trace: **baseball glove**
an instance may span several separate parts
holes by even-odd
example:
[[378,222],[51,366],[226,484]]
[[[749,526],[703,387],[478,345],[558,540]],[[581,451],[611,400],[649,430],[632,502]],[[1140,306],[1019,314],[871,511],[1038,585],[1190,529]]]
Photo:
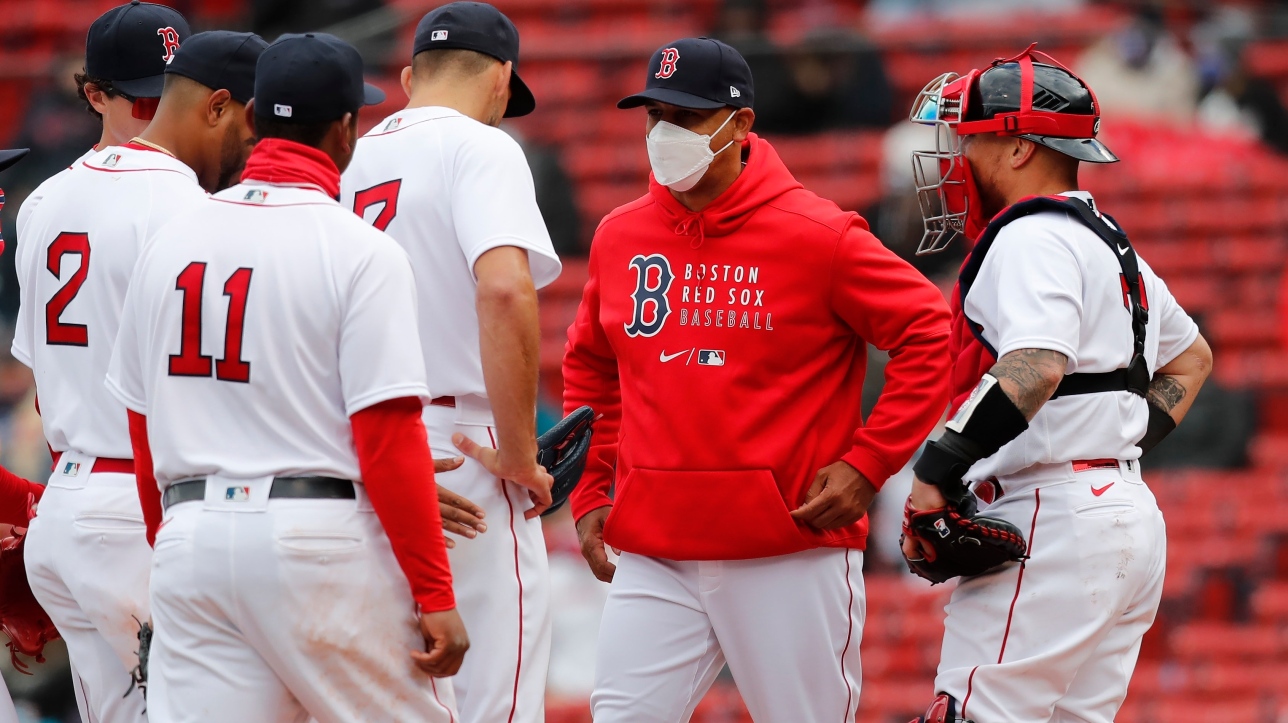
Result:
[[909,502],[905,507],[901,547],[904,538],[914,538],[922,542],[924,557],[919,559],[905,558],[911,572],[935,584],[944,582],[954,577],[980,575],[1008,562],[1026,559],[1027,546],[1021,532],[1015,525],[1001,519],[962,513],[951,505],[937,510],[919,511],[913,508]]
[[576,486],[584,470],[591,442],[595,414],[590,406],[582,406],[574,411],[538,438],[538,461],[554,477],[551,506],[543,512],[543,516],[551,514],[563,506]]
[[139,663],[130,673],[133,684],[132,688],[125,693],[127,698],[133,688],[137,687],[146,700],[147,693],[148,671],[150,648],[153,636],[153,630],[150,622],[140,622],[138,637],[139,647],[137,653]]
[[[58,632],[32,592],[25,569],[24,554],[26,527],[13,527],[9,537],[0,540],[0,628],[10,639],[6,645],[10,650],[13,667],[20,672],[30,674],[27,663],[19,657],[19,653],[34,658],[38,664],[45,662],[43,651],[45,644],[60,637]],[[29,495],[28,508],[34,511],[35,501],[34,495]]]

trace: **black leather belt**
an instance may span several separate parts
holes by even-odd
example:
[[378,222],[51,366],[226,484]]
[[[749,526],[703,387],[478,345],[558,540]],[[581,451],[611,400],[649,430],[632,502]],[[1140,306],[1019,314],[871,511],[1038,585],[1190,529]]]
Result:
[[[317,499],[357,499],[353,481],[343,479],[319,476],[281,477],[273,479],[268,498]],[[167,509],[174,505],[185,502],[201,500],[205,499],[206,481],[205,477],[173,483],[165,491],[162,498],[162,508]]]

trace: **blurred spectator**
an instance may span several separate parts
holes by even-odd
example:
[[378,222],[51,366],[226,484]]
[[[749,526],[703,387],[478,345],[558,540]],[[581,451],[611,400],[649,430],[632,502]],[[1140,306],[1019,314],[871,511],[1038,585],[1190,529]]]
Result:
[[1245,9],[1226,7],[1214,10],[1208,19],[1195,28],[1193,35],[1201,85],[1197,119],[1203,126],[1216,131],[1236,133],[1260,139],[1281,153],[1288,154],[1288,117],[1274,84],[1252,73],[1244,59],[1244,51],[1255,30],[1253,15]]
[[917,15],[934,15],[952,17],[982,17],[1025,11],[1050,13],[1071,11],[1082,7],[1086,4],[1085,0],[871,0],[868,10],[874,17],[883,20],[901,20]]
[[1147,6],[1124,28],[1100,41],[1083,54],[1076,65],[1076,71],[1090,87],[1094,88],[1104,116],[1129,116],[1185,123],[1194,117],[1198,94],[1198,76],[1194,64],[1165,26],[1162,12],[1156,6]]
[[882,199],[866,216],[872,230],[884,245],[942,287],[950,289],[956,279],[956,273],[964,259],[969,246],[964,239],[958,238],[943,252],[922,256],[914,254],[924,233],[923,217],[916,192],[912,169],[911,152],[919,150],[934,150],[936,129],[928,126],[906,122],[896,122],[883,136],[882,176],[884,189]]
[[69,54],[53,60],[47,81],[34,92],[28,110],[13,146],[30,148],[31,152],[24,160],[5,173],[3,186],[8,195],[0,225],[8,234],[6,247],[0,259],[0,317],[11,322],[16,316],[18,305],[18,289],[13,263],[16,235],[15,218],[23,200],[37,185],[64,168],[97,142],[103,127],[87,110],[85,102],[78,97],[73,74],[83,71],[84,54]]
[[526,139],[513,125],[506,123],[501,127],[521,145],[533,176],[537,204],[544,220],[555,251],[562,257],[587,256],[588,250],[581,243],[581,220],[572,182],[561,162],[557,149],[537,144]]
[[813,30],[785,54],[790,83],[783,98],[784,112],[763,117],[761,113],[759,82],[757,77],[757,130],[768,133],[807,134],[835,129],[863,127],[886,127],[893,121],[891,85],[878,50],[866,39],[852,32],[838,28]]
[[[385,0],[251,0],[252,22],[251,30],[271,42],[282,34],[326,30],[353,44],[360,52],[366,64],[376,66],[386,65],[393,60],[392,51],[402,48],[397,42],[397,31],[404,22],[404,18],[396,12],[387,8]],[[442,3],[430,3],[425,9]]]
[[711,36],[729,44],[742,54],[751,70],[756,97],[756,114],[758,130],[785,124],[791,112],[791,76],[782,52],[770,39],[767,33],[768,13],[765,0],[724,0]]

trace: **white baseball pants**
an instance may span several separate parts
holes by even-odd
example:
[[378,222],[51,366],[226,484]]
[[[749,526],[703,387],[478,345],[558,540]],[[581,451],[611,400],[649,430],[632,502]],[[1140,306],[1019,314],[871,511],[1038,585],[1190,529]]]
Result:
[[935,688],[956,697],[962,717],[981,723],[1112,723],[1125,697],[1142,638],[1153,622],[1161,598],[1166,554],[1165,526],[1153,494],[1141,480],[1138,463],[1076,473],[1066,463],[1055,482],[1006,494],[982,512],[1012,522],[1022,530],[1031,548],[1027,562],[1009,564],[998,571],[961,581],[947,606],[946,629]]
[[32,591],[65,640],[75,676],[77,704],[82,721],[89,723],[137,723],[144,719],[145,701],[129,674],[137,665],[139,622],[149,619],[148,582],[152,550],[148,544],[134,475],[115,473],[90,473],[95,459],[69,452],[61,456],[28,530],[24,559]]
[[595,723],[682,723],[688,720],[726,662],[753,719],[765,723],[846,723],[854,720],[859,700],[861,674],[859,650],[865,614],[861,550],[817,549],[789,555],[743,561],[673,561],[625,553],[620,557],[602,618],[591,704]]
[[[408,581],[394,556],[387,537],[360,484],[357,500],[267,499],[270,480],[209,480],[206,500],[180,503],[169,509],[157,539],[151,581],[154,636],[149,671],[148,719],[154,723],[299,723],[311,718],[321,723],[456,723],[455,704],[450,680],[434,680],[414,666],[409,651],[425,649]],[[229,501],[223,491],[230,485],[250,487],[249,496]]]
[[[484,508],[487,531],[473,539],[454,536],[456,548],[448,550],[458,608],[472,643],[460,671],[453,679],[462,723],[543,723],[551,640],[548,560],[540,519],[525,520],[524,512],[533,506],[525,489],[497,479],[468,457],[460,469],[437,475],[437,482]],[[460,456],[450,437],[458,431],[482,446],[495,448],[495,433],[491,413],[483,399],[458,397],[458,407],[426,406],[423,414],[434,459]]]

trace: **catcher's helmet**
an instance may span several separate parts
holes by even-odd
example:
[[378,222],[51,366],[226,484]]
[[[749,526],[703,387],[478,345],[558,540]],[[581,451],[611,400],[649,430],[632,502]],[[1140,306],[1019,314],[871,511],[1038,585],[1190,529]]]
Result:
[[[1100,141],[1094,137],[1099,129],[1099,110],[1094,96],[1084,82],[1068,70],[1055,65],[1032,62],[1031,110],[1063,115],[1089,116],[1094,118],[1088,137],[1072,137],[1023,132],[1020,136],[1082,161],[1097,163],[1117,162],[1118,158]],[[982,72],[971,86],[963,126],[972,121],[992,120],[1003,114],[1023,114],[1023,68],[1020,62],[1011,61],[995,65]],[[1069,128],[1070,133],[1085,132],[1086,128]],[[1063,129],[1051,129],[1058,133]],[[959,128],[959,132],[970,132]]]

